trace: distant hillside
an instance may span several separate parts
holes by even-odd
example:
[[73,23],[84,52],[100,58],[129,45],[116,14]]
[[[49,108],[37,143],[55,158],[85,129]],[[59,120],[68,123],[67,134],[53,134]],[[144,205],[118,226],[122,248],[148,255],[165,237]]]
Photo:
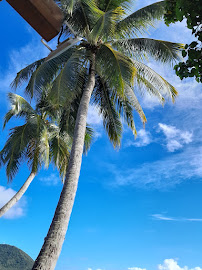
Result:
[[8,245],[4,244],[0,244],[0,270],[31,270],[34,262],[31,257],[21,250],[13,246]]

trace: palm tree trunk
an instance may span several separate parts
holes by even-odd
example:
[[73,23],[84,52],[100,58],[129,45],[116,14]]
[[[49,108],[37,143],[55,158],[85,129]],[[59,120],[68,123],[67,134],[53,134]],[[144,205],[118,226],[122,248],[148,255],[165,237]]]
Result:
[[66,176],[65,181],[55,213],[55,214],[41,250],[33,266],[32,270],[54,270],[62,248],[69,222],[74,202],[77,189],[80,170],[84,145],[84,140],[86,128],[86,123],[89,104],[92,92],[94,88],[95,84],[95,54],[92,54],[92,58],[91,67],[89,73],[89,77],[81,99],[77,115],[74,133],[74,137],[71,151],[69,164]]
[[33,180],[36,175],[36,173],[32,172],[31,173],[24,184],[23,185],[17,193],[0,209],[0,217],[4,215],[14,204],[18,202],[24,194]]

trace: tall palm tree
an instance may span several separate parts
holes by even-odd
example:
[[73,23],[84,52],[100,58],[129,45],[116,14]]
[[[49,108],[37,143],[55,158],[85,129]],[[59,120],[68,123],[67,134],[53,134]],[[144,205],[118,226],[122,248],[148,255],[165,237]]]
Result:
[[[12,117],[16,117],[25,118],[25,124],[11,129],[10,135],[4,147],[0,153],[0,165],[6,164],[6,171],[8,182],[12,181],[18,170],[21,163],[26,159],[31,171],[31,173],[21,188],[0,210],[0,217],[6,213],[17,201],[19,201],[24,194],[43,164],[47,167],[51,161],[56,166],[59,171],[63,183],[68,163],[72,141],[72,136],[64,126],[61,126],[61,111],[55,112],[48,101],[47,96],[43,94],[38,105],[37,103],[35,111],[28,102],[22,97],[13,93],[9,93],[8,95],[11,107],[10,111],[5,115],[4,128]],[[84,151],[87,152],[92,138],[92,132],[90,128],[87,128],[85,139],[85,146]],[[74,116],[73,122],[75,122],[75,118]]]
[[163,103],[166,97],[170,97],[174,101],[177,94],[176,89],[152,69],[145,65],[144,60],[151,56],[158,61],[170,63],[178,59],[178,53],[183,45],[171,42],[137,37],[146,31],[149,26],[153,26],[154,21],[161,18],[164,13],[164,1],[155,3],[130,14],[131,0],[60,0],[56,1],[65,13],[67,27],[64,27],[64,34],[68,35],[73,38],[79,36],[80,41],[57,57],[40,60],[30,65],[17,74],[12,86],[16,87],[24,81],[29,80],[29,84],[26,88],[26,93],[35,97],[39,96],[42,88],[47,84],[52,83],[50,98],[57,108],[70,106],[71,100],[79,96],[79,108],[78,108],[71,152],[63,189],[50,227],[41,250],[34,264],[33,269],[50,270],[54,269],[62,247],[69,221],[76,193],[80,171],[83,150],[87,115],[90,101],[97,106],[102,117],[104,126],[114,147],[120,147],[122,128],[122,117],[136,135],[136,130],[133,115],[133,110],[137,111],[143,123],[147,122],[146,118],[136,96],[137,92],[141,89],[146,91],[155,96]]

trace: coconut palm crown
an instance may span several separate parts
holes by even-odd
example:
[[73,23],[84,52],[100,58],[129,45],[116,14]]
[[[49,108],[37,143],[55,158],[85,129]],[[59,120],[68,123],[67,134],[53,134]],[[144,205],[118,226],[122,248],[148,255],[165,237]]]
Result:
[[[164,63],[171,63],[178,59],[178,53],[183,48],[181,44],[165,41],[138,37],[147,31],[149,27],[153,26],[155,21],[161,19],[164,14],[164,1],[155,3],[132,13],[130,9],[133,1],[127,0],[61,0],[57,2],[65,14],[65,21],[58,40],[60,45],[60,37],[66,35],[69,39],[70,46],[58,56],[45,58],[37,61],[19,72],[13,83],[14,89],[28,80],[25,91],[29,96],[39,99],[43,89],[47,85],[52,85],[48,99],[52,102],[56,111],[65,108],[65,113],[61,119],[67,127],[70,120],[70,112],[73,100],[78,106],[72,146],[68,167],[62,192],[50,227],[41,250],[34,264],[33,269],[50,270],[54,269],[62,247],[68,225],[76,193],[81,165],[85,134],[88,109],[90,102],[97,107],[103,119],[104,126],[112,143],[116,147],[120,145],[122,132],[122,118],[136,135],[133,111],[137,111],[143,123],[147,120],[137,98],[138,91],[146,91],[155,96],[163,103],[165,99],[169,97],[174,101],[177,94],[176,89],[157,73],[145,64],[145,59],[151,58]],[[71,42],[79,37],[78,43]]]
[[[174,101],[177,94],[176,89],[158,74],[143,62],[150,57],[164,63],[172,63],[179,59],[179,51],[183,48],[182,44],[175,43],[147,38],[137,37],[146,31],[150,26],[154,26],[154,21],[162,18],[164,11],[164,1],[157,2],[128,15],[132,2],[129,0],[96,0],[64,0],[57,2],[64,12],[66,16],[66,21],[74,30],[74,34],[83,37],[80,42],[59,56],[48,61],[45,58],[35,62],[19,72],[12,85],[15,89],[25,81],[29,81],[25,91],[32,97],[36,97],[40,95],[44,86],[52,83],[52,92],[51,96],[58,108],[65,105],[82,93],[83,88],[88,76],[92,54],[95,53],[96,57],[95,64],[96,82],[91,102],[97,106],[102,117],[104,126],[114,146],[119,146],[122,132],[121,115],[135,135],[136,132],[133,116],[133,109],[137,111],[143,123],[146,123],[146,118],[136,96],[140,90],[142,92],[145,90],[159,99],[162,104],[168,96]],[[61,35],[68,35],[70,39],[75,37],[66,25]]]
[[[22,97],[16,94],[9,93],[8,96],[11,108],[5,116],[4,121],[4,128],[11,118],[24,118],[25,122],[24,124],[13,128],[10,131],[9,137],[0,153],[0,165],[6,165],[6,171],[8,182],[13,180],[21,164],[26,160],[31,171],[30,175],[20,190],[15,194],[11,200],[0,209],[0,217],[6,212],[22,197],[43,164],[47,167],[51,161],[59,171],[63,183],[66,172],[72,143],[72,135],[61,123],[62,117],[59,117],[61,113],[57,111],[57,115],[53,110],[50,103],[44,98],[48,95],[46,90],[42,95],[40,100],[35,109]],[[84,152],[86,153],[90,146],[92,138],[92,130],[88,127],[86,131]],[[74,118],[72,119],[75,123],[75,118],[73,110],[70,111]]]

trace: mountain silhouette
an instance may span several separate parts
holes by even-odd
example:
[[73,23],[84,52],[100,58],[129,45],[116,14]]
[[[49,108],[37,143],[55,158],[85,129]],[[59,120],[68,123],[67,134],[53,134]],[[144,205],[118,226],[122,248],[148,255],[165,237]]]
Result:
[[14,246],[9,245],[5,244],[0,244],[0,270],[31,270],[34,262],[32,258],[24,252],[16,247]]

